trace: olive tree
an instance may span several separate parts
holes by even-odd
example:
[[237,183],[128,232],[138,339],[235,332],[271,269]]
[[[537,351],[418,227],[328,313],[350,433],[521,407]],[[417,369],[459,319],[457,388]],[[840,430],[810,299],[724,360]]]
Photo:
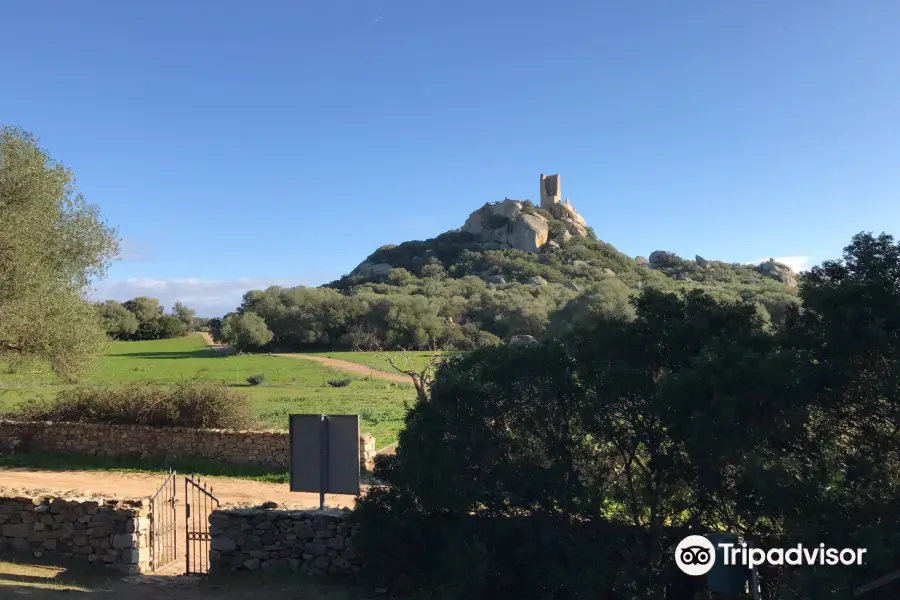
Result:
[[60,378],[71,380],[88,371],[103,352],[106,334],[103,322],[95,309],[85,298],[88,286],[103,275],[118,251],[118,232],[102,221],[97,207],[90,204],[76,191],[73,172],[52,159],[32,135],[18,128],[4,127],[0,131],[0,357],[14,364],[34,360],[45,360]]

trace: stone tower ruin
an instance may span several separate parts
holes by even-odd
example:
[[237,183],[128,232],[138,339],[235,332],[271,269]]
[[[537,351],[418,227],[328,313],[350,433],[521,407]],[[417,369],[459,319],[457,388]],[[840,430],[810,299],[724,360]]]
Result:
[[540,174],[540,204],[541,208],[548,209],[554,204],[560,203],[562,198],[561,191],[561,182],[559,174],[549,175]]

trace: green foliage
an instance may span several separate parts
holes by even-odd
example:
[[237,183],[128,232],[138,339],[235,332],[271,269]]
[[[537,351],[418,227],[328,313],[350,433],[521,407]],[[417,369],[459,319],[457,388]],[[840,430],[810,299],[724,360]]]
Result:
[[101,316],[107,335],[113,339],[128,339],[135,335],[140,324],[136,316],[123,305],[113,300],[109,300],[105,302],[98,304],[97,308]]
[[549,221],[549,237],[553,239],[557,238],[565,232],[568,231],[562,221],[555,220]]
[[166,339],[181,337],[198,326],[199,320],[194,317],[194,311],[179,302],[175,303],[172,314],[165,314],[158,298],[138,297],[120,304],[116,301],[110,300],[95,305],[109,337],[115,340],[128,340],[132,341]]
[[196,312],[180,302],[175,302],[171,313],[183,323],[186,332],[196,331],[200,324],[200,320],[196,316]]
[[262,384],[265,380],[264,374],[258,374],[248,377],[246,381],[249,385],[254,386]]
[[225,343],[240,351],[252,346],[263,346],[272,340],[273,335],[262,318],[254,313],[243,313],[241,314],[230,314],[223,321],[217,333],[217,340]]
[[[674,256],[654,270],[637,265],[634,260],[593,236],[572,238],[558,249],[532,253],[515,250],[485,250],[469,233],[448,232],[433,239],[380,247],[366,261],[392,265],[386,278],[366,280],[352,274],[321,288],[272,288],[247,292],[237,312],[258,314],[272,333],[271,348],[306,351],[353,349],[435,348],[467,350],[494,345],[514,335],[531,335],[539,339],[551,339],[579,326],[579,322],[599,314],[611,314],[626,319],[634,317],[628,298],[643,288],[682,293],[700,289],[720,301],[754,303],[766,322],[780,323],[796,298],[795,291],[744,266],[712,262],[706,268]],[[551,236],[566,229],[562,221],[550,219]],[[546,281],[539,286],[531,283],[536,276]],[[532,206],[525,211],[541,212]],[[501,275],[506,283],[496,283]]]
[[101,220],[97,207],[86,203],[75,187],[73,173],[51,158],[31,135],[19,129],[4,126],[0,132],[0,285],[0,358],[22,364],[35,360],[48,362],[59,376],[73,380],[87,373],[102,355],[106,337],[103,324],[92,306],[84,300],[84,293],[91,282],[104,275],[112,257],[118,252],[118,234]]
[[350,385],[353,380],[349,378],[342,378],[340,379],[330,379],[327,383],[331,386],[337,388],[346,387]]
[[60,391],[55,399],[34,402],[21,406],[12,416],[17,419],[29,421],[48,421],[127,424],[157,426],[178,426],[200,428],[251,429],[254,425],[247,396],[232,389],[220,382],[192,380],[171,386],[142,382],[107,388],[77,388]]
[[[769,568],[761,573],[771,598],[832,598],[896,569],[895,548],[900,535],[900,435],[897,424],[900,419],[900,246],[890,237],[859,234],[845,250],[844,258],[815,267],[800,285],[803,308],[789,307],[781,321],[772,321],[751,299],[718,299],[699,290],[676,294],[648,288],[632,300],[630,317],[611,311],[576,311],[578,326],[560,329],[558,339],[529,346],[483,349],[444,361],[431,388],[430,400],[411,409],[395,455],[378,461],[375,475],[387,485],[359,501],[365,560],[375,560],[380,575],[398,578],[402,568],[410,587],[446,590],[446,597],[543,597],[665,598],[684,582],[673,574],[672,544],[687,532],[734,531],[763,549],[793,545],[868,548],[866,564],[849,570],[818,566]],[[606,542],[580,545],[578,528],[604,532]],[[542,556],[529,540],[553,540],[566,539]],[[605,553],[609,546],[628,552],[626,562]],[[499,549],[512,550],[518,561],[506,563]],[[542,564],[523,574],[520,564]],[[667,268],[685,267],[673,258]]]

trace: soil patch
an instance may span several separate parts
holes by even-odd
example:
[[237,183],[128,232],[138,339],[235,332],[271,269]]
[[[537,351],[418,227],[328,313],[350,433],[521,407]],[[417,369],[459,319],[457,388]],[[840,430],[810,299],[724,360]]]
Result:
[[401,383],[411,384],[411,377],[398,373],[394,373],[379,371],[360,364],[333,358],[300,354],[274,354],[273,356],[285,358],[314,361],[329,367],[364,376],[370,376],[374,378]]

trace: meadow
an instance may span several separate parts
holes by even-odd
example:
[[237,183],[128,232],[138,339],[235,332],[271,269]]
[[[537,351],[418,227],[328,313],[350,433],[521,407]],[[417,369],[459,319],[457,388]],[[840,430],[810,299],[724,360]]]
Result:
[[[405,415],[405,406],[415,400],[415,393],[411,385],[355,375],[308,360],[264,355],[220,355],[198,334],[175,339],[139,342],[110,342],[105,358],[94,373],[82,382],[80,386],[112,386],[141,381],[171,383],[198,378],[222,381],[248,395],[254,414],[263,428],[288,429],[288,414],[297,413],[360,414],[362,431],[374,435],[379,448],[395,443]],[[35,368],[27,372],[11,372],[0,365],[0,411],[14,410],[17,405],[55,396],[65,385],[56,380],[47,369]],[[356,353],[323,353],[322,356],[330,356],[376,368],[376,364],[382,365],[381,370],[391,369],[379,357]],[[328,380],[351,379],[352,383],[345,387],[332,387]],[[263,384],[252,386],[247,383],[247,377],[263,374]]]

